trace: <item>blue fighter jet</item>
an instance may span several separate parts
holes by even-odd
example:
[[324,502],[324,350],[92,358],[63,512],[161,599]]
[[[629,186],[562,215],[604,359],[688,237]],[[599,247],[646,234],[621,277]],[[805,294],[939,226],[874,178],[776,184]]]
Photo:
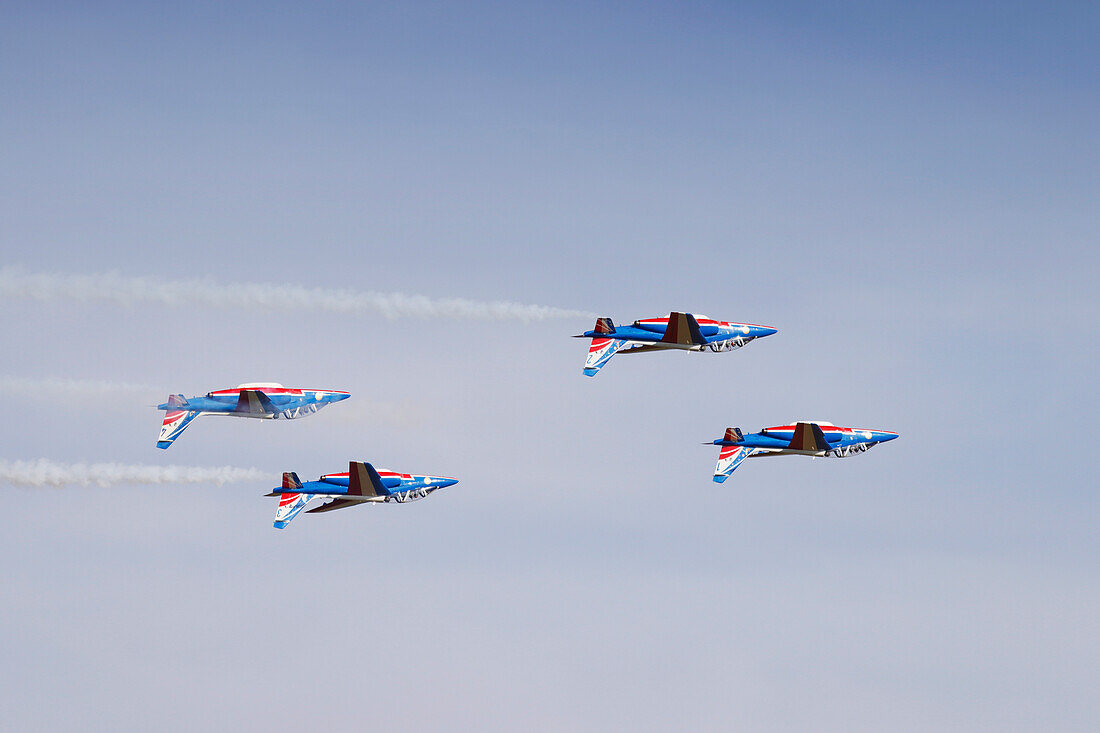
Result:
[[592,378],[617,353],[630,354],[664,350],[710,351],[714,352],[731,351],[744,346],[755,339],[776,333],[777,329],[759,325],[715,320],[702,315],[673,312],[666,318],[653,318],[634,321],[630,326],[616,327],[610,318],[598,318],[594,330],[579,334],[575,338],[592,338],[583,373]]
[[832,456],[842,458],[865,452],[877,444],[895,439],[899,435],[893,432],[833,426],[830,422],[818,421],[800,421],[790,424],[766,428],[757,433],[745,435],[739,428],[728,428],[723,438],[706,443],[720,446],[721,450],[713,478],[714,482],[723,483],[745,458],[772,455],[806,455],[816,457]]
[[157,445],[160,449],[167,449],[192,421],[200,415],[220,415],[264,419],[293,419],[313,414],[329,404],[347,399],[351,393],[341,391],[288,388],[276,383],[247,383],[234,388],[209,392],[203,397],[185,398],[183,394],[170,395],[166,403],[159,405],[157,409],[166,411]]
[[316,481],[301,482],[296,473],[284,473],[281,488],[274,490],[265,496],[280,498],[273,527],[283,529],[314,498],[331,499],[327,503],[312,509],[308,513],[326,512],[366,503],[406,503],[424,498],[436,490],[457,484],[457,478],[407,474],[376,468],[370,463],[350,462],[348,472],[323,475]]

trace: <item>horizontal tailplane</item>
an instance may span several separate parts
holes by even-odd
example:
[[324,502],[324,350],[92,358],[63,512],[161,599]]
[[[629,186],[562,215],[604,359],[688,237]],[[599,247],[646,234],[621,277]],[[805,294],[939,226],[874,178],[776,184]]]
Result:
[[603,335],[614,333],[616,329],[611,318],[609,317],[602,317],[597,319],[594,329],[595,333]]

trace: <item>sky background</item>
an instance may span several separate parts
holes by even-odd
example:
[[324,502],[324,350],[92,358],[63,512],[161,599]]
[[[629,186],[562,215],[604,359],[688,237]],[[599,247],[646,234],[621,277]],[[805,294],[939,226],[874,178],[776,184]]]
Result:
[[[680,310],[777,327],[780,333],[728,355],[664,354],[614,359],[595,380],[581,376],[589,319],[448,320],[13,297],[0,298],[0,459],[260,468],[271,480],[225,486],[0,487],[6,510],[0,541],[0,716],[11,730],[399,730],[1096,730],[1100,723],[1100,544],[1094,434],[1100,270],[1100,10],[1084,3],[666,3],[132,4],[5,3],[0,12],[0,266],[47,274],[93,273],[377,291],[547,305],[630,321]],[[271,529],[276,501],[262,497],[287,469],[309,478],[345,469],[349,459],[462,480],[424,502],[300,517],[284,532]],[[203,393],[252,380],[352,391],[353,398],[305,421],[197,421],[168,452],[154,449],[165,395]],[[722,487],[709,481],[718,450],[700,445],[735,425],[749,431],[799,418],[898,431],[902,438],[854,459],[747,461]],[[114,381],[117,391],[57,389],[57,380]]]

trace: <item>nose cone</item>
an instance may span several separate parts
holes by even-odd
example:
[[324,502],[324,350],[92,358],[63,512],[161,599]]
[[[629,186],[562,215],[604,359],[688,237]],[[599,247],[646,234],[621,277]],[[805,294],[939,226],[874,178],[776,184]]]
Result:
[[887,431],[876,431],[875,435],[879,443],[880,442],[886,442],[898,438],[900,434],[896,433]]
[[754,328],[754,336],[759,337],[763,337],[773,335],[779,331],[775,328],[764,326],[758,326]]
[[445,488],[457,484],[458,480],[454,478],[446,477],[433,477],[433,483],[437,484],[441,488]]
[[350,397],[350,393],[342,392],[332,392],[329,396],[330,402],[338,402],[346,399]]

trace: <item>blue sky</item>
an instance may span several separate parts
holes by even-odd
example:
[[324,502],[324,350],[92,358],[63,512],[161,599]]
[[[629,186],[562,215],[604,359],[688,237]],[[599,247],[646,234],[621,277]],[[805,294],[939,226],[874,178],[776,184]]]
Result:
[[[6,392],[0,459],[255,467],[271,472],[271,485],[31,489],[8,487],[0,620],[0,706],[19,729],[406,728],[411,729],[1094,730],[1098,721],[1097,496],[1088,437],[1096,407],[1100,74],[1098,10],[1079,4],[486,4],[116,5],[8,4],[0,14],[0,264],[36,273],[97,273],[298,285],[541,304],[631,320],[682,309],[778,327],[779,334],[733,354],[617,359],[594,381],[580,376],[586,320],[466,321],[13,298],[0,298],[0,378],[108,380],[128,385],[124,399]],[[354,460],[462,479],[426,502],[299,518],[285,533],[272,531],[273,500],[260,498],[286,469],[311,478]],[[154,449],[160,400],[258,380],[351,390],[354,398],[308,420],[285,424],[200,421],[167,453]],[[748,462],[721,488],[709,482],[715,452],[700,445],[731,425],[753,430],[797,417],[899,431],[903,438],[852,460]]]

